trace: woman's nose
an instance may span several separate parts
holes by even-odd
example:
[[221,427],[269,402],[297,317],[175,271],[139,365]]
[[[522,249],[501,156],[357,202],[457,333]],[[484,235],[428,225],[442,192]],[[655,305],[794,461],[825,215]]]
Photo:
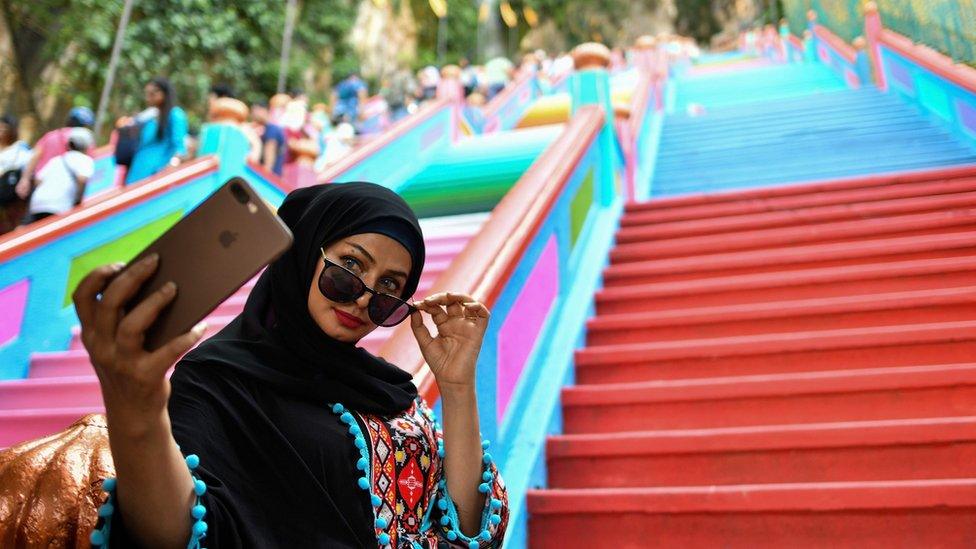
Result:
[[355,300],[356,305],[361,308],[365,309],[368,305],[370,298],[371,300],[372,294],[369,292],[365,292]]

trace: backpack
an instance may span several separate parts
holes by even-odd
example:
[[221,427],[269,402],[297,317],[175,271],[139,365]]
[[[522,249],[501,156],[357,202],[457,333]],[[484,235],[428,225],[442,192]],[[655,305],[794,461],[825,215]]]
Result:
[[143,123],[134,123],[117,129],[117,139],[114,153],[116,165],[123,166],[130,166],[139,147]]
[[4,207],[20,199],[15,192],[15,188],[19,181],[22,175],[22,169],[12,169],[0,174],[0,207]]

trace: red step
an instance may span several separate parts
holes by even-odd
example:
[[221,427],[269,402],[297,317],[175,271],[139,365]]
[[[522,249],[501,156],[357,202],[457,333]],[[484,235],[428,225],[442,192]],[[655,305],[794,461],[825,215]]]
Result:
[[797,424],[851,421],[976,415],[976,362],[958,364],[757,375],[572,386],[562,390],[563,429],[566,434],[601,433],[650,430],[712,428],[793,423]]
[[976,537],[976,479],[949,479],[790,484],[614,489],[532,490],[528,491],[529,533],[532,548],[609,547],[622,549],[654,547],[721,547],[727,549],[752,549],[758,547],[778,547],[794,549],[844,548],[875,549],[937,547],[941,549],[971,548]]
[[967,257],[870,263],[840,269],[829,267],[744,275],[717,276],[695,280],[649,283],[610,287],[597,292],[595,299],[598,315],[647,312],[676,309],[833,297],[965,286],[971,286],[976,278],[976,255]]
[[960,417],[719,428],[553,436],[548,439],[546,449],[549,486],[555,488],[682,486],[869,480],[924,479],[976,477],[976,416]]
[[[804,201],[800,203],[782,207],[801,207],[819,204],[821,200],[837,198],[835,203],[848,203],[866,200],[890,198],[892,193],[912,193],[924,185],[951,183],[955,181],[976,178],[976,166],[963,166],[909,173],[872,175],[827,181],[704,193],[658,198],[640,203],[630,202],[626,205],[625,212],[628,217],[639,212],[658,211],[667,211],[671,212],[693,207],[713,207],[724,204],[759,204],[787,202],[791,200]],[[942,194],[928,190],[925,194]],[[699,217],[707,217],[708,213]],[[853,195],[843,193],[858,193]]]
[[976,189],[976,178],[948,183],[939,183],[912,188],[910,195],[886,198],[871,194],[860,196],[865,201],[851,201],[809,206],[789,204],[778,204],[768,201],[757,203],[763,207],[751,212],[724,216],[711,214],[679,221],[659,222],[644,214],[630,214],[621,218],[621,229],[617,239],[626,232],[636,234],[642,233],[651,238],[657,239],[721,233],[740,230],[792,226],[807,223],[819,223],[849,219],[858,219],[916,213],[971,205]]
[[722,337],[754,334],[841,328],[852,328],[887,325],[962,320],[976,320],[976,286],[862,295],[827,297],[801,300],[752,303],[710,307],[601,315],[587,322],[587,342],[589,346]]
[[608,383],[782,373],[959,363],[971,360],[976,354],[976,320],[939,323],[755,335],[721,338],[589,347],[576,352],[577,384]]
[[[603,272],[606,284],[663,282],[742,274],[756,274],[791,270],[836,267],[847,267],[871,263],[969,256],[976,255],[976,232],[883,238],[851,242],[820,244],[711,254],[687,257],[643,260],[639,257],[630,257],[626,263],[620,258],[614,258],[614,263]],[[639,245],[653,257],[655,243]]]
[[646,260],[656,258],[684,257],[740,250],[750,250],[780,248],[804,244],[852,242],[869,238],[918,236],[968,231],[976,227],[976,208],[961,208],[952,210],[929,212],[896,216],[809,224],[793,227],[779,227],[733,231],[727,231],[721,234],[711,234],[659,239],[652,236],[654,227],[649,227],[644,230],[621,230],[617,235],[618,244],[611,254],[612,261]]

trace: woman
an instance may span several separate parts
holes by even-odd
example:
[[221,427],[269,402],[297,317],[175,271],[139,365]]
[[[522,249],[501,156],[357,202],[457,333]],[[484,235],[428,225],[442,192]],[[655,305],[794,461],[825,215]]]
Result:
[[[123,316],[123,306],[155,269],[152,257],[120,274],[120,265],[100,267],[83,280],[74,295],[84,342],[100,379],[118,481],[105,481],[111,500],[99,512],[104,518],[91,541],[164,547],[208,546],[219,547],[495,547],[501,544],[508,513],[504,486],[480,436],[473,374],[489,315],[486,307],[465,294],[438,294],[409,306],[391,295],[408,300],[417,287],[424,262],[424,244],[417,219],[405,202],[392,191],[366,182],[303,188],[288,195],[278,212],[295,236],[293,247],[263,272],[239,317],[180,361],[169,382],[164,374],[172,363],[203,336],[200,326],[152,354],[142,351],[142,333],[179,289],[164,287]],[[410,374],[354,346],[379,324],[390,325],[406,317],[441,390],[444,419],[443,435],[418,395]],[[431,315],[439,333],[432,337],[420,315]]]
[[185,140],[188,126],[187,117],[183,109],[175,105],[175,92],[170,82],[166,78],[158,77],[147,83],[144,89],[147,111],[155,114],[144,121],[137,115],[137,120],[142,123],[139,144],[126,175],[125,184],[130,184],[155,174],[168,166],[178,165],[186,155]]

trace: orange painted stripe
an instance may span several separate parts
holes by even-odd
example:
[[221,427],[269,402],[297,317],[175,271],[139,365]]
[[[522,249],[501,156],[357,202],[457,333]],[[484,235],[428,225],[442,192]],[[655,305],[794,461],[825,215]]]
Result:
[[816,25],[813,32],[826,42],[847,61],[852,64],[855,63],[857,51],[854,47],[848,44],[841,38],[825,27],[821,25]]

